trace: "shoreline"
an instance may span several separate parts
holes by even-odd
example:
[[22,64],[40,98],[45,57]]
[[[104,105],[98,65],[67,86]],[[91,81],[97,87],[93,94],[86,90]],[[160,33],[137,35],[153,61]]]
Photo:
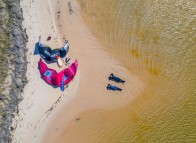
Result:
[[[135,76],[128,71],[110,55],[106,52],[102,46],[91,33],[86,25],[83,21],[79,11],[80,8],[77,1],[71,1],[70,3],[60,0],[55,3],[50,0],[36,1],[22,1],[21,4],[24,19],[23,24],[26,30],[28,37],[27,50],[28,48],[27,57],[28,61],[27,70],[27,78],[29,81],[24,89],[22,102],[19,105],[19,115],[14,119],[13,126],[17,127],[13,135],[13,143],[25,143],[31,140],[31,142],[43,142],[46,136],[50,135],[50,142],[56,140],[59,135],[63,133],[69,123],[73,120],[77,119],[77,116],[84,112],[95,109],[106,110],[112,110],[126,105],[133,101],[133,100],[140,92],[144,87],[143,83]],[[55,89],[44,82],[41,78],[37,66],[40,56],[38,55],[34,55],[34,46],[41,34],[43,43],[53,47],[58,47],[63,45],[63,40],[68,39],[70,44],[70,50],[67,57],[71,57],[71,62],[78,58],[79,66],[75,79],[70,83],[68,88],[62,93],[59,88]],[[105,87],[109,82],[107,78],[111,72],[121,74],[122,78],[126,79],[128,84],[122,85],[118,85],[128,91],[128,93],[123,91],[120,93],[107,91]],[[60,71],[56,63],[47,65],[58,71]],[[51,35],[52,40],[46,41],[47,35]],[[61,132],[56,132],[50,128],[54,129],[58,127]],[[72,8],[72,12],[70,14],[70,7]],[[131,84],[133,88],[129,89]]]
[[9,52],[8,66],[9,68],[8,75],[4,84],[6,87],[1,100],[3,106],[1,110],[4,114],[0,116],[2,121],[2,125],[0,128],[1,132],[0,133],[0,142],[4,143],[5,142],[11,142],[12,140],[12,132],[13,132],[15,128],[12,124],[12,121],[15,115],[16,117],[18,113],[18,105],[19,103],[22,99],[21,94],[26,83],[27,83],[26,76],[26,67],[27,63],[26,58],[26,48],[27,36],[22,26],[22,19],[23,21],[22,11],[19,4],[19,0],[15,1],[11,1],[7,2],[7,7],[9,7],[9,14],[11,22],[9,26],[9,41],[10,39]]

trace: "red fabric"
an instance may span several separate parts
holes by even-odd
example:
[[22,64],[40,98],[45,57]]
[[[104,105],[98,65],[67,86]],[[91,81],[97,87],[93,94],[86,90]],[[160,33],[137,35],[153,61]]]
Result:
[[78,61],[76,60],[73,64],[72,62],[71,66],[66,69],[63,70],[58,73],[53,69],[48,68],[46,64],[41,60],[43,59],[40,59],[39,63],[39,67],[40,73],[42,77],[48,84],[61,87],[62,85],[62,81],[64,85],[68,84],[74,77],[77,71],[78,65]]

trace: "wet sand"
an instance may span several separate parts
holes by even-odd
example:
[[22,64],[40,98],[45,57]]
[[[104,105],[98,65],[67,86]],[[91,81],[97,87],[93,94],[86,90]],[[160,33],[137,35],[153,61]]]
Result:
[[[21,6],[23,10],[24,21],[23,25],[26,30],[28,37],[28,41],[27,45],[28,51],[27,55],[28,63],[27,72],[28,84],[24,87],[23,99],[19,106],[19,116],[15,118],[13,125],[17,127],[13,135],[13,143],[23,143],[30,142],[34,143],[45,142],[49,143],[60,142],[65,142],[62,135],[66,133],[66,128],[70,122],[80,120],[80,114],[92,110],[110,110],[125,106],[132,102],[137,95],[143,90],[144,86],[137,76],[133,75],[116,60],[111,54],[106,52],[105,47],[102,46],[91,33],[83,21],[80,12],[80,7],[75,0],[70,2],[61,0],[56,1],[48,0],[36,0],[32,1],[29,0],[25,1],[21,1]],[[38,68],[39,55],[34,55],[35,44],[38,40],[39,35],[41,35],[43,43],[55,48],[60,47],[63,45],[65,39],[68,39],[70,44],[70,50],[68,54],[72,63],[76,58],[79,63],[78,71],[74,79],[65,90],[65,92],[61,92],[59,88],[54,88],[47,84],[41,79]],[[116,83],[107,80],[110,73],[114,73],[127,81],[125,84],[117,84],[124,91],[118,92],[107,91],[106,87],[108,83],[116,85]],[[56,63],[48,65],[58,71],[63,70],[58,67]],[[53,38],[49,41],[45,41],[49,35]]]

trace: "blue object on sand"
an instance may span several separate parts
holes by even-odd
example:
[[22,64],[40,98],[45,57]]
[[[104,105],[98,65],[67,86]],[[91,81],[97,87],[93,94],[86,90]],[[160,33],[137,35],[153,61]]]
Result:
[[112,73],[111,73],[108,79],[114,81],[118,83],[124,83],[125,81],[116,76]]
[[114,86],[110,84],[107,85],[107,90],[114,90],[115,91],[116,90],[121,91],[122,89],[116,86]]
[[62,80],[61,91],[64,91],[64,80]]

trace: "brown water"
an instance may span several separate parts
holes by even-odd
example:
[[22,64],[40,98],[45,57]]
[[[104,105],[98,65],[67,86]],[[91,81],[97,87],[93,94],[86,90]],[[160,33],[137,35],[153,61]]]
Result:
[[78,0],[81,7],[81,12],[86,22],[99,41],[103,44],[107,51],[112,53],[114,57],[120,60],[123,66],[127,67],[132,73],[139,75],[141,79],[146,83],[146,87],[142,94],[130,105],[114,111],[101,111],[97,110],[84,113],[81,116],[81,120],[76,122],[74,120],[69,126],[63,138],[69,143],[147,143],[145,142],[153,143],[157,142],[176,143],[192,143],[196,141],[196,63],[196,32],[195,27],[196,5],[194,0],[186,0],[174,1],[158,0],[154,1],[148,0],[144,1],[140,0]]

